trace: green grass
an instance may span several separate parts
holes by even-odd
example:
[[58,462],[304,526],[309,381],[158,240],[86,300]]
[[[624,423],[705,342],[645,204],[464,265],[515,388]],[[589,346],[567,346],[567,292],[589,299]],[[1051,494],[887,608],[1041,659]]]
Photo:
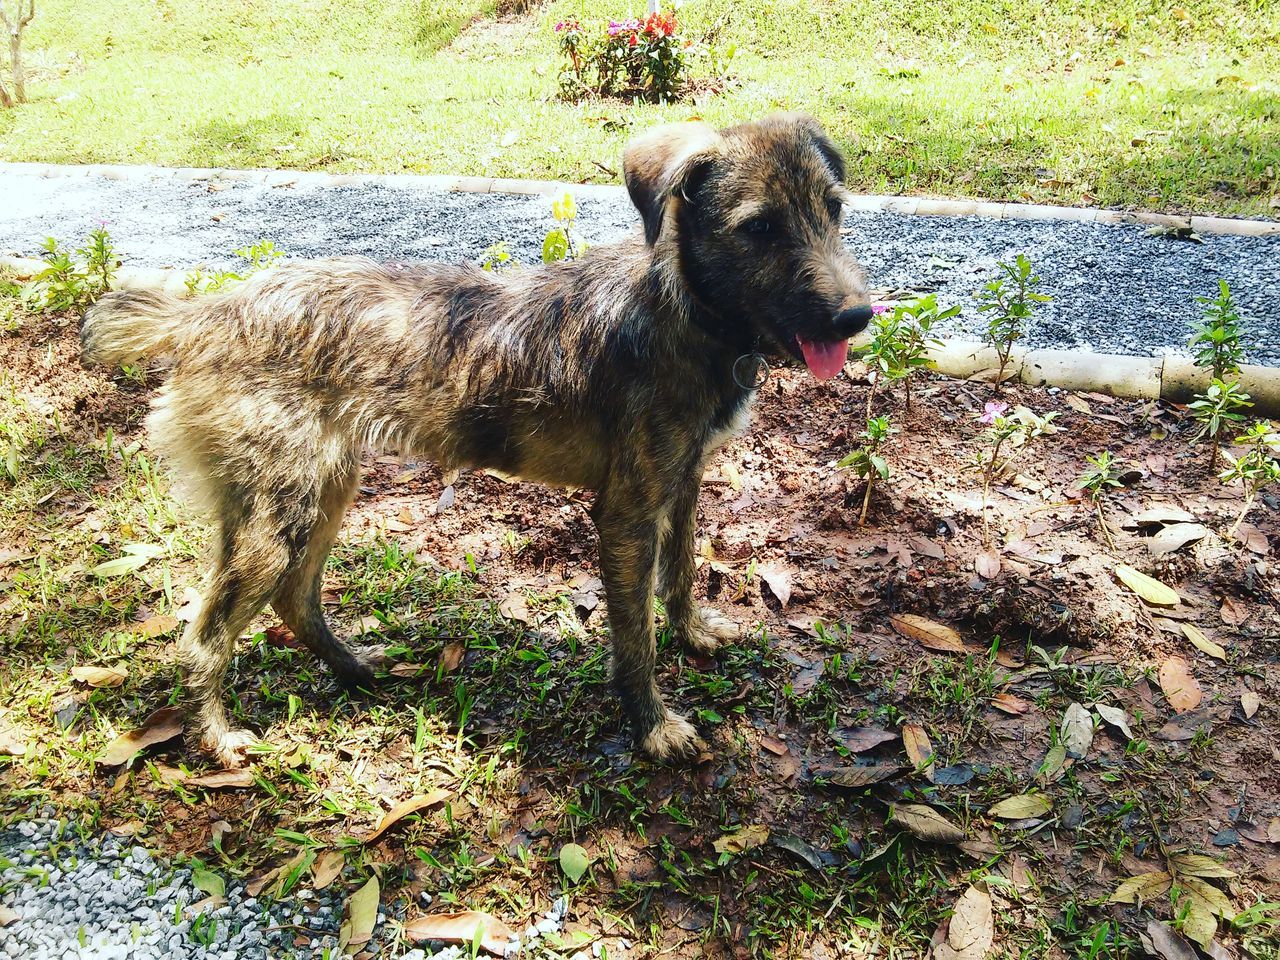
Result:
[[493,0],[283,1],[264,6],[241,0],[73,3],[48,0],[28,33],[32,103],[0,115],[0,159],[493,175],[595,181],[614,179],[623,142],[650,123],[699,116],[714,124],[731,124],[777,109],[807,109],[825,123],[849,154],[851,185],[871,192],[952,194],[1047,202],[1259,215],[1273,209],[1280,159],[1280,6],[1271,0],[1190,0],[1178,8],[1148,0],[1109,2],[954,0],[936,3],[695,0],[681,10],[689,34],[699,36],[713,26],[739,49],[728,90],[695,103],[659,106],[558,99],[554,22],[566,16],[602,17],[633,12],[640,3],[553,2],[525,17],[496,21]]

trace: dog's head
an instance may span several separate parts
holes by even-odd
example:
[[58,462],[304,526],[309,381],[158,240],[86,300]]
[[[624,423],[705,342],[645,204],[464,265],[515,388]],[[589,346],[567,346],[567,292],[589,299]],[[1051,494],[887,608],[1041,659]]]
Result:
[[716,335],[745,350],[754,346],[773,355],[788,355],[804,362],[812,374],[825,380],[836,375],[845,363],[848,339],[865,328],[871,317],[862,270],[841,244],[844,162],[836,147],[813,118],[796,114],[782,114],[719,131],[699,122],[661,126],[629,145],[624,156],[625,179],[631,198],[642,216],[646,242],[675,260],[691,296],[713,319]]

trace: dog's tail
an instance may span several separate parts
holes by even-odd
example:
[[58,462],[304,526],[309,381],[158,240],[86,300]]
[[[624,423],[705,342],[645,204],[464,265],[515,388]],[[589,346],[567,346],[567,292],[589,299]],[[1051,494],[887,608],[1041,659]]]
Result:
[[190,306],[187,302],[162,293],[138,290],[109,292],[87,309],[81,320],[80,333],[83,358],[87,361],[114,366],[136,361],[141,358],[173,353],[182,343],[190,326]]

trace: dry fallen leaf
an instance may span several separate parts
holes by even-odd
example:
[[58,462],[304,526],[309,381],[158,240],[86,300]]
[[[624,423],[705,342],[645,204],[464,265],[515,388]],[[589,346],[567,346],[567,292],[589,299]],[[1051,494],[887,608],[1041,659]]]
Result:
[[994,937],[994,918],[991,898],[983,884],[972,885],[961,895],[947,924],[946,938],[934,948],[933,960],[983,960],[991,950]]
[[176,616],[160,615],[155,615],[139,623],[134,629],[137,634],[145,638],[153,638],[169,632],[177,627],[181,621]]
[[964,831],[931,808],[922,804],[891,804],[889,819],[917,837],[928,841],[946,843],[957,843],[965,839]]
[[979,576],[985,579],[993,579],[998,576],[1001,570],[1001,562],[999,553],[993,550],[989,550],[975,555],[974,567]]
[[127,668],[115,666],[111,667],[85,666],[73,667],[71,672],[72,678],[94,688],[110,688],[122,685],[128,676]]
[[1154,871],[1130,877],[1120,883],[1110,897],[1108,902],[1134,904],[1150,901],[1160,896],[1170,889],[1173,877],[1166,871]]
[[959,634],[952,628],[921,616],[910,614],[890,614],[890,622],[894,630],[904,637],[915,640],[927,649],[944,652],[965,653],[966,649]]
[[1130,727],[1127,714],[1122,708],[1096,702],[1093,707],[1103,721],[1121,731],[1127,740],[1132,740],[1134,736]]
[[903,725],[902,736],[905,751],[917,771],[923,773],[927,779],[932,780],[934,767],[932,759],[934,750],[923,726],[913,723]]
[[498,609],[500,614],[505,617],[528,625],[532,623],[532,617],[525,596],[519,592],[512,592],[500,602]]
[[990,816],[1012,820],[1021,820],[1041,817],[1052,809],[1052,799],[1043,794],[1025,794],[1008,798],[993,805],[988,812]]
[[775,737],[767,735],[761,738],[761,745],[764,749],[773,754],[779,756],[786,755],[789,751],[788,745],[784,742]]
[[713,846],[717,853],[738,854],[758,847],[768,841],[770,834],[769,827],[758,824],[747,826],[736,832],[724,835],[714,841]]
[[993,697],[991,701],[993,707],[1011,715],[1021,715],[1027,713],[1031,708],[1032,704],[1010,693],[1000,693]]
[[451,791],[446,789],[438,788],[426,794],[415,796],[396,805],[382,818],[374,832],[364,839],[363,843],[367,845],[374,843],[406,816],[443,802],[451,796]]
[[353,948],[359,947],[370,940],[376,925],[380,895],[379,879],[374,875],[346,901],[345,916],[339,931],[339,945],[349,953],[357,952]]
[[1149,921],[1146,929],[1147,937],[1151,943],[1152,949],[1161,960],[1198,960],[1197,954],[1187,941],[1176,933],[1167,924],[1154,919]]
[[1193,709],[1199,705],[1202,699],[1202,691],[1198,682],[1192,674],[1189,664],[1181,657],[1173,656],[1165,660],[1161,665],[1159,671],[1159,680],[1160,686],[1171,706],[1178,713],[1183,713]]
[[831,785],[852,788],[866,787],[890,778],[901,772],[903,768],[896,764],[874,764],[870,765],[815,770],[813,774]]
[[1080,703],[1072,702],[1067,706],[1060,728],[1060,740],[1068,756],[1074,759],[1082,759],[1086,757],[1094,736],[1093,717]]
[[1242,711],[1247,719],[1251,719],[1257,712],[1261,704],[1261,697],[1254,691],[1246,688],[1241,694],[1240,700]]
[[861,726],[857,727],[840,727],[831,732],[831,737],[852,753],[861,753],[873,749],[877,746],[898,739],[898,733],[877,727]]
[[1209,639],[1194,625],[1187,623],[1181,623],[1181,629],[1185,637],[1200,650],[1210,656],[1223,661],[1227,660],[1227,652],[1222,646]]
[[201,775],[184,781],[185,786],[203,787],[207,789],[230,788],[245,788],[253,786],[255,782],[252,771],[246,768],[220,770]]
[[784,609],[790,601],[792,593],[791,572],[775,565],[762,565],[757,568],[757,572]]
[[451,641],[443,648],[440,658],[440,668],[443,673],[451,673],[458,669],[464,658],[466,649],[465,643],[458,641]]
[[1171,607],[1177,605],[1181,602],[1178,594],[1170,587],[1130,566],[1121,564],[1116,567],[1114,572],[1118,579],[1151,605]]
[[104,748],[97,762],[106,766],[117,766],[125,763],[143,749],[168,740],[181,734],[183,730],[183,711],[177,707],[165,707],[157,710],[147,717],[138,728],[119,736]]
[[1154,556],[1165,555],[1204,538],[1209,532],[1207,527],[1197,523],[1176,523],[1164,527],[1155,533],[1148,541],[1149,552]]
[[343,854],[337,851],[331,850],[323,852],[312,865],[312,887],[316,890],[323,890],[335,881],[341,873],[345,865],[345,858]]
[[1224,598],[1219,612],[1223,622],[1231,626],[1241,626],[1250,616],[1253,610],[1248,605],[1228,596]]
[[17,920],[21,919],[21,915],[6,906],[0,905],[0,928],[6,927]]
[[471,944],[475,940],[477,929],[481,930],[481,947],[498,956],[504,956],[514,932],[503,922],[489,914],[477,911],[465,911],[457,913],[432,914],[418,918],[404,925],[403,931],[411,941],[420,942],[429,940],[450,943]]
[[0,756],[24,756],[28,745],[24,734],[7,714],[0,712]]
[[1171,524],[1182,523],[1196,523],[1198,518],[1180,507],[1169,505],[1153,505],[1139,513],[1124,518],[1121,522],[1122,527],[1126,529],[1134,529],[1146,527],[1160,527]]

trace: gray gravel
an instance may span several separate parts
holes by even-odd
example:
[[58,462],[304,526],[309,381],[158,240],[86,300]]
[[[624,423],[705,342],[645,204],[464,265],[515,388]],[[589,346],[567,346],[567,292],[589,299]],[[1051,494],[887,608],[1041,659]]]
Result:
[[[1200,312],[1193,298],[1214,293],[1218,277],[1228,279],[1249,319],[1250,360],[1280,366],[1280,238],[1205,236],[1202,244],[1145,235],[1144,227],[1084,224],[1064,221],[999,220],[858,213],[848,216],[845,235],[877,287],[937,291],[941,303],[966,305],[944,334],[976,335],[983,325],[971,297],[996,271],[996,263],[1024,252],[1043,276],[1043,290],[1056,298],[1039,312],[1029,341],[1032,346],[1085,349],[1134,355],[1159,355],[1181,349]],[[47,178],[11,173],[0,178],[0,249],[35,257],[45,236],[77,240],[103,219],[128,263],[151,266],[227,265],[235,262],[230,251],[265,237],[294,257],[361,254],[380,259],[475,260],[488,245],[503,239],[524,262],[536,262],[550,218],[547,197],[438,192],[383,185],[324,187],[303,183],[284,188],[243,181],[115,180],[99,177]],[[638,219],[626,201],[588,198],[579,202],[581,233],[591,242],[608,242],[634,229]]]
[[[226,881],[225,902],[213,901],[193,884],[191,868],[152,856],[146,849],[110,835],[82,835],[63,821],[37,816],[0,831],[0,960],[263,960],[270,958],[309,960],[340,956],[337,939],[344,906],[339,892],[302,889],[288,899],[273,902],[254,898],[238,882]],[[400,901],[380,907],[378,928],[359,956],[407,960],[462,960],[466,952],[461,947],[436,944],[434,949],[396,947],[390,918],[402,919],[407,905]],[[563,928],[568,908],[562,896],[522,936],[525,943]]]

